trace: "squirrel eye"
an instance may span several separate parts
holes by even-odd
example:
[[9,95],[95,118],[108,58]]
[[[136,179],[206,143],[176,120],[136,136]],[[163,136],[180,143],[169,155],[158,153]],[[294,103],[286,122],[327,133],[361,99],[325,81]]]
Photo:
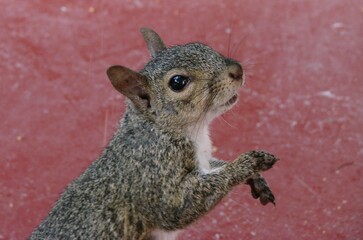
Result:
[[190,79],[188,77],[180,75],[176,75],[172,77],[171,77],[169,81],[169,86],[173,91],[178,92],[182,91],[188,84],[190,81]]

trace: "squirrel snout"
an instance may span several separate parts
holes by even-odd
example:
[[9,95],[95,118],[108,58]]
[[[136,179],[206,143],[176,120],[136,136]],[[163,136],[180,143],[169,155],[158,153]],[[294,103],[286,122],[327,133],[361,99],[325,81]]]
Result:
[[238,63],[234,63],[228,66],[229,75],[228,73],[229,76],[232,80],[241,81],[243,77],[243,71],[242,66]]

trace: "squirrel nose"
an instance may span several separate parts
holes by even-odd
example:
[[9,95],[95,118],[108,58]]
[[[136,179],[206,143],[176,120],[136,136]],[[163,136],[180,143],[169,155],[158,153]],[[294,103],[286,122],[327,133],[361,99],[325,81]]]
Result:
[[233,79],[234,80],[241,81],[243,76],[243,71],[242,67],[239,63],[235,63],[233,64],[228,66],[229,70],[229,77]]

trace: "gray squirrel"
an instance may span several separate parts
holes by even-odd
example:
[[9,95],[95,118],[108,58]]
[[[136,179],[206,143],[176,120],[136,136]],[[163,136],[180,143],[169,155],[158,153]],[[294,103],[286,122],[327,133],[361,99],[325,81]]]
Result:
[[212,157],[212,145],[209,136],[208,124],[215,118],[233,107],[238,99],[238,92],[244,80],[244,72],[241,65],[236,61],[225,57],[206,45],[199,43],[191,43],[167,48],[157,33],[150,29],[142,28],[141,31],[151,55],[151,59],[141,71],[137,72],[122,66],[112,66],[106,72],[113,86],[121,93],[127,97],[127,109],[114,136],[99,158],[79,177],[68,186],[49,214],[31,235],[29,239],[175,239],[179,231],[194,222],[214,207],[236,184],[247,183],[251,188],[252,196],[265,205],[270,202],[274,204],[274,195],[259,172],[270,169],[278,159],[271,154],[261,151],[253,151],[242,154],[231,163]]

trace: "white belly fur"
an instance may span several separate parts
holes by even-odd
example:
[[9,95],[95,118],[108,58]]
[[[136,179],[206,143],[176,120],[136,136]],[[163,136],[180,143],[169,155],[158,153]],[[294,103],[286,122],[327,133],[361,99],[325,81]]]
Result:
[[173,231],[165,231],[158,229],[157,229],[152,232],[152,239],[155,240],[176,240],[178,235],[180,231],[181,230]]
[[194,127],[189,129],[189,135],[194,144],[196,153],[196,156],[198,164],[200,170],[205,172],[210,170],[210,162],[209,162],[212,156],[212,144],[209,136],[209,132],[208,125],[206,124],[204,125],[203,125],[198,128]]

